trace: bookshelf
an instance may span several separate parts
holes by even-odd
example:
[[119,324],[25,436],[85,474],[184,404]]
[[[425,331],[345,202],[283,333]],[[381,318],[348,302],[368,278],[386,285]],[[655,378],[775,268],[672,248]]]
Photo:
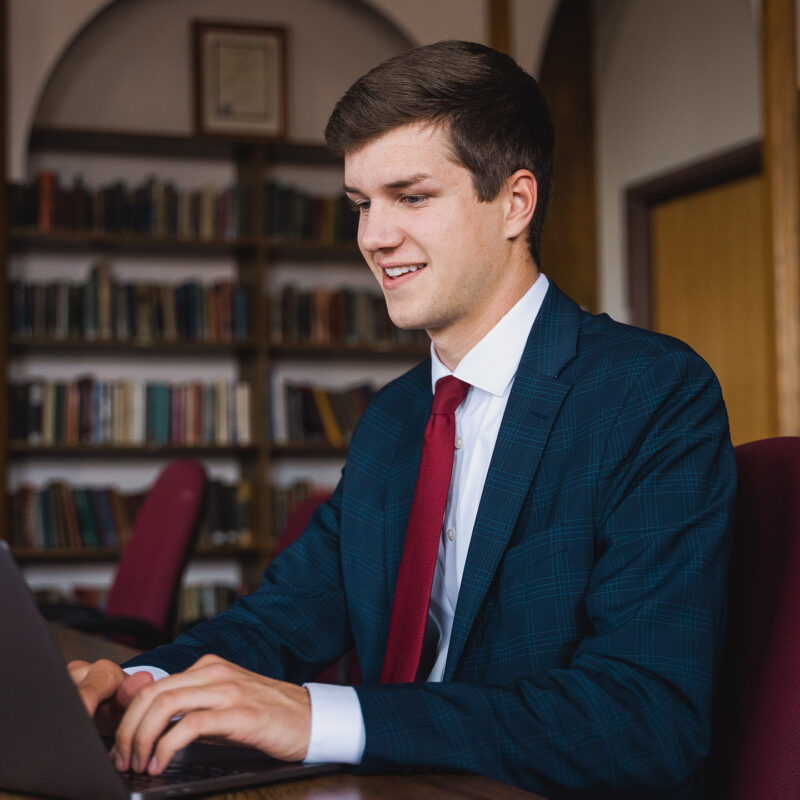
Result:
[[[246,584],[253,584],[273,553],[274,539],[271,483],[274,463],[284,460],[344,460],[347,446],[320,441],[272,441],[271,372],[276,364],[290,376],[295,364],[313,371],[315,363],[323,361],[329,373],[348,364],[394,364],[396,373],[427,355],[427,345],[420,337],[397,341],[343,340],[313,341],[274,336],[270,328],[271,270],[279,263],[284,274],[313,265],[318,269],[334,263],[340,273],[362,264],[355,242],[268,233],[265,181],[275,166],[308,171],[336,169],[337,164],[320,145],[89,130],[35,128],[30,135],[29,158],[54,155],[60,165],[100,158],[113,165],[115,159],[140,159],[166,165],[172,160],[196,162],[199,169],[212,162],[230,169],[246,200],[242,224],[234,236],[211,235],[188,237],[173,234],[87,229],[65,230],[54,224],[19,223],[20,187],[9,187],[10,201],[2,238],[7,250],[3,292],[10,295],[13,259],[23,260],[22,270],[41,259],[65,260],[64,272],[93,259],[134,259],[137,265],[151,263],[159,270],[159,281],[176,284],[189,276],[203,283],[219,258],[230,262],[234,281],[245,290],[247,330],[236,339],[223,341],[193,340],[183,337],[145,341],[113,332],[104,338],[89,338],[67,331],[58,336],[38,331],[3,330],[4,402],[19,376],[17,365],[33,358],[58,363],[56,380],[90,373],[92,363],[131,362],[132,369],[160,371],[161,377],[179,363],[185,380],[194,372],[199,379],[210,365],[219,364],[249,388],[249,436],[245,443],[140,442],[136,444],[21,441],[19,437],[3,435],[0,456],[0,474],[9,486],[9,474],[17,465],[60,462],[69,465],[96,464],[112,473],[115,464],[141,462],[145,469],[174,457],[202,458],[211,473],[218,459],[233,464],[234,471],[251,486],[250,524],[253,540],[244,546],[200,547],[197,556],[203,559],[234,558],[241,563]],[[114,562],[114,549],[74,550],[54,547],[44,550],[17,548],[16,556],[26,564]],[[8,519],[7,497],[3,492],[3,519]],[[174,268],[182,278],[169,277]]]

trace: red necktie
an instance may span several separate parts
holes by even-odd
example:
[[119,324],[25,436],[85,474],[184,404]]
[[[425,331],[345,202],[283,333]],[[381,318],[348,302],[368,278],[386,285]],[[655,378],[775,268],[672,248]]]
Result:
[[413,681],[419,664],[439,543],[454,459],[455,412],[471,386],[451,375],[437,381],[431,415],[426,428],[419,470],[395,592],[385,658],[380,683],[401,683]]

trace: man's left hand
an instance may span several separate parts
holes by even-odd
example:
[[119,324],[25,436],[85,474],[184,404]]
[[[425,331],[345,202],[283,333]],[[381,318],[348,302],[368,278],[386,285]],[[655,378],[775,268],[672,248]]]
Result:
[[[114,759],[118,769],[160,774],[177,751],[199,737],[218,737],[230,743],[257,748],[271,756],[286,761],[299,761],[305,757],[309,744],[311,720],[310,700],[307,690],[300,686],[271,679],[249,671],[213,655],[206,655],[185,671],[141,687],[124,715],[117,730]],[[176,717],[181,717],[171,728],[169,723]]]

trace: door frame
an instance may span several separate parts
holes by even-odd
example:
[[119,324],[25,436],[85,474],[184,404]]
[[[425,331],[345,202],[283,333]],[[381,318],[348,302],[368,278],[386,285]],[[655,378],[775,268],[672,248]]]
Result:
[[640,183],[630,185],[625,191],[625,203],[629,299],[633,325],[650,329],[652,321],[650,214],[652,207],[663,202],[729,182],[761,173],[763,164],[762,142],[758,140],[732,149],[716,156],[700,160],[684,167],[664,173]]

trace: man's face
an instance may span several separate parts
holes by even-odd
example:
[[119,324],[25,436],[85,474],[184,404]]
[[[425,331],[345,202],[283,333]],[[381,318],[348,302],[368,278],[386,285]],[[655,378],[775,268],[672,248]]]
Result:
[[465,341],[482,337],[506,310],[504,267],[511,251],[504,225],[507,192],[501,191],[494,201],[479,203],[469,171],[454,161],[447,133],[440,127],[416,124],[396,128],[345,156],[345,190],[359,210],[358,244],[365,259],[382,288],[391,318],[401,328],[425,329],[438,345],[442,336],[451,344],[463,337]]

